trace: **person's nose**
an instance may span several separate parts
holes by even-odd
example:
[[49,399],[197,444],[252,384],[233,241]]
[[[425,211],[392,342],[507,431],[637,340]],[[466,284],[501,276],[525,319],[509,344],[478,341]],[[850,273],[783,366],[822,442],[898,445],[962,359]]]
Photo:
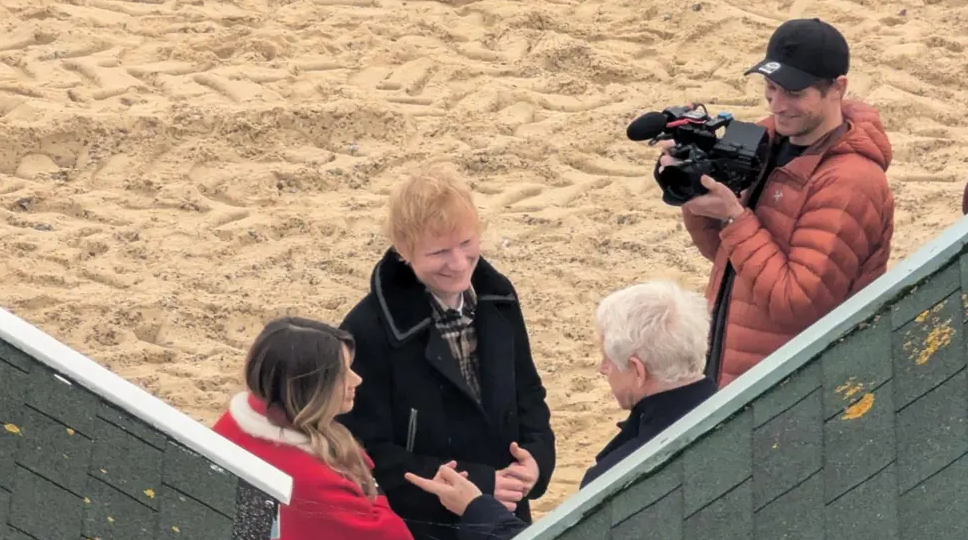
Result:
[[781,93],[776,93],[771,99],[769,103],[769,108],[772,114],[781,114],[786,111],[787,105],[786,100],[782,98]]
[[460,272],[465,270],[468,266],[468,259],[465,252],[460,249],[452,251],[450,257],[449,266],[452,271]]

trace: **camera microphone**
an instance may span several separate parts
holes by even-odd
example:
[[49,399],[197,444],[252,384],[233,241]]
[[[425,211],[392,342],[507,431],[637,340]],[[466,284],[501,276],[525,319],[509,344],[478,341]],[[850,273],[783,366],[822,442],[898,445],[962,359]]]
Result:
[[666,130],[668,119],[664,113],[660,112],[649,112],[632,121],[627,128],[627,137],[633,141],[641,141],[650,140],[661,134]]
[[[657,163],[654,175],[663,193],[663,202],[673,206],[681,206],[693,198],[707,192],[701,181],[703,176],[709,176],[738,195],[756,181],[768,154],[769,136],[764,127],[753,123],[737,121],[727,111],[711,117],[703,104],[692,104],[668,107],[661,112],[648,112],[635,119],[627,126],[627,137],[633,141],[649,141],[650,146],[661,140],[671,140],[675,143],[666,149],[667,154],[678,161],[659,170]],[[726,131],[720,139],[716,132],[725,127]]]

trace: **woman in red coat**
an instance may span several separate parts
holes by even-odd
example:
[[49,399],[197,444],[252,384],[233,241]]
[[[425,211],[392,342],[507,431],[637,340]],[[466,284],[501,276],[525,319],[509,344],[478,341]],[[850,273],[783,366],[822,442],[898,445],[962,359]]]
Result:
[[339,414],[350,411],[353,406],[355,389],[362,380],[351,368],[355,344],[351,334],[319,322],[298,318],[284,318],[270,322],[256,339],[249,352],[245,366],[246,391],[233,397],[228,410],[213,427],[215,431],[292,477],[293,487],[290,505],[281,507],[276,538],[284,540],[413,540],[404,521],[391,510],[385,497],[380,494],[371,472],[372,463],[348,430],[333,419]]

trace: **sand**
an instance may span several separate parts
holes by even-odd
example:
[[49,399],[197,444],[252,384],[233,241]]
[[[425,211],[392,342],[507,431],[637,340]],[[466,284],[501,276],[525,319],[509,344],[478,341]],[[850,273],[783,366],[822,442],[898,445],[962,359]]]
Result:
[[482,1],[308,0],[186,0],[5,0],[0,7],[0,278],[0,304],[202,422],[212,423],[238,386],[243,351],[267,319],[287,312],[337,322],[367,288],[370,269],[385,248],[378,227],[386,192],[400,173],[430,162],[448,162],[472,181],[488,223],[485,254],[511,277],[520,292],[559,439],[559,464],[548,494],[536,504],[541,515],[575,491],[583,471],[623,417],[597,373],[590,316],[601,295],[636,281],[664,276],[701,290],[710,267],[689,244],[675,208],[664,206],[650,175],[656,152],[625,139],[624,128],[638,113],[695,100],[751,121],[765,114],[761,78],[741,75],[759,57],[773,28],[786,18],[820,15],[842,28],[853,46],[850,93],[880,107],[897,154],[889,175],[897,201],[894,263],[958,220],[968,163],[966,119],[965,1],[849,2],[731,0],[714,2],[486,0]]

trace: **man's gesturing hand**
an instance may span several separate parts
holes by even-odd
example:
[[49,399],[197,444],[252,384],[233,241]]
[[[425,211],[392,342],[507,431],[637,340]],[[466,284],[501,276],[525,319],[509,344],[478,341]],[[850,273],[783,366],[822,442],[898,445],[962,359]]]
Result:
[[539,469],[537,463],[528,451],[520,447],[517,443],[513,442],[510,447],[511,454],[517,460],[504,469],[497,471],[495,483],[494,497],[505,505],[508,509],[513,511],[516,507],[518,502],[526,496],[537,481],[539,474]]

